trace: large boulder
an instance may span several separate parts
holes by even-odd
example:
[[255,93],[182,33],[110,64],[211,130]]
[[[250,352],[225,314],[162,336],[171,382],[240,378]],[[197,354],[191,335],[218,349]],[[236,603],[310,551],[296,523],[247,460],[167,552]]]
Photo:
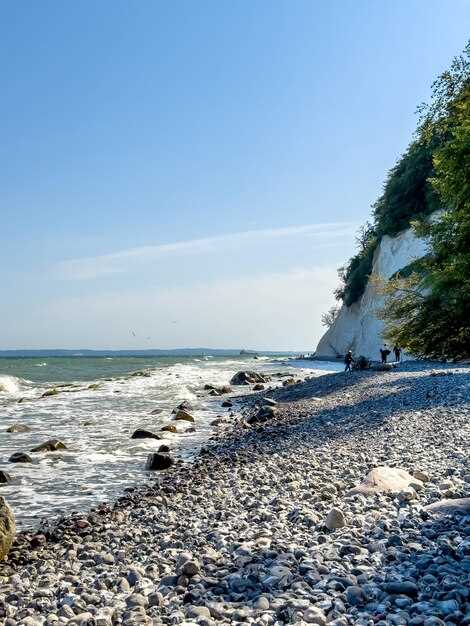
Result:
[[409,487],[419,489],[423,489],[423,483],[403,469],[385,466],[381,466],[371,469],[362,483],[349,491],[347,495],[361,494],[366,495],[371,495],[379,493],[398,493],[404,491]]
[[9,462],[14,463],[32,463],[32,459],[27,453],[21,452],[16,452],[11,455],[9,459]]
[[437,515],[454,515],[452,514],[470,515],[470,497],[465,498],[456,498],[444,499],[433,503],[423,508],[428,512]]
[[176,413],[181,410],[181,411],[190,412],[194,408],[192,404],[187,400],[184,400],[171,412]]
[[0,497],[0,561],[4,559],[8,553],[15,537],[16,527],[14,516],[12,511],[3,497]]
[[30,432],[31,428],[28,426],[23,424],[17,423],[16,423],[6,429],[6,432],[10,433],[21,432]]
[[177,420],[181,420],[190,422],[194,422],[195,420],[193,416],[189,413],[186,411],[180,409],[176,414],[174,419]]
[[137,429],[132,433],[131,438],[132,439],[160,439],[162,438],[158,435],[150,431],[143,429]]
[[151,471],[168,469],[170,467],[174,464],[174,459],[167,454],[157,452],[148,455],[146,465],[146,469]]
[[63,450],[67,448],[65,444],[61,441],[57,439],[51,439],[35,447],[30,450],[32,452],[50,452],[54,451]]
[[268,376],[259,373],[254,371],[246,370],[248,371],[240,371],[235,374],[232,378],[230,382],[231,385],[244,385],[260,383],[265,383],[270,380]]

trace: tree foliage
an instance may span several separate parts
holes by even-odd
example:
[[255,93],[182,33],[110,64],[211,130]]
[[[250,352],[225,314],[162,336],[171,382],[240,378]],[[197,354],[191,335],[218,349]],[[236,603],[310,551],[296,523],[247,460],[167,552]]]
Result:
[[386,323],[386,335],[388,339],[401,345],[411,353],[424,357],[461,359],[470,357],[470,62],[470,45],[462,56],[455,60],[450,70],[442,75],[434,84],[431,105],[421,108],[424,113],[420,130],[423,138],[430,146],[435,137],[439,136],[439,143],[433,150],[433,175],[429,180],[446,209],[436,221],[420,220],[416,226],[417,233],[429,239],[431,252],[423,262],[420,273],[413,272],[409,277],[395,277],[385,288],[387,299],[382,315]]

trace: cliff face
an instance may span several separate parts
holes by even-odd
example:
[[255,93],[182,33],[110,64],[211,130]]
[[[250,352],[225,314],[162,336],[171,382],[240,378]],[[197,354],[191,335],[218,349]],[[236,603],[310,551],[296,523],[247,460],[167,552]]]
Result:
[[[382,337],[383,322],[377,318],[377,312],[383,304],[383,299],[377,292],[370,279],[363,296],[349,307],[343,305],[336,320],[319,341],[316,351],[316,356],[327,357],[334,357],[345,354],[348,350],[352,350],[354,355],[362,355],[375,360],[380,358],[379,350],[384,341]],[[424,241],[416,237],[410,228],[395,237],[384,236],[374,256],[372,272],[371,277],[378,276],[384,278],[388,278],[414,260],[426,255],[426,245]]]

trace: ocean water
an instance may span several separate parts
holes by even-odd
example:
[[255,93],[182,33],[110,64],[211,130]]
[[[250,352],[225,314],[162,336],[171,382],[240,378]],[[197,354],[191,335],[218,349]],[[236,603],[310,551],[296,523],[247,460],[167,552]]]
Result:
[[[80,511],[121,494],[125,488],[149,480],[149,473],[145,469],[146,456],[163,444],[167,444],[176,456],[190,461],[216,428],[210,424],[217,416],[228,412],[220,406],[224,397],[212,397],[204,389],[205,384],[226,385],[237,370],[251,369],[270,374],[293,374],[298,378],[337,371],[341,366],[336,363],[287,360],[283,357],[261,357],[256,360],[250,355],[243,356],[159,357],[64,357],[0,358],[0,468],[11,475],[14,482],[0,486],[0,492],[13,508],[19,529],[33,527],[42,519],[49,519],[75,511]],[[190,431],[192,424],[178,421],[178,434],[162,432],[163,440],[134,440],[129,437],[135,429],[140,427],[156,432],[172,421],[172,411],[182,400],[189,400],[194,405],[195,432]],[[66,444],[67,450],[49,453],[30,453],[34,463],[8,463],[10,455],[21,450],[25,452],[51,438],[58,438]],[[32,431],[24,433],[7,433],[7,428],[17,423],[26,424]],[[48,397],[40,397],[50,388],[58,389],[59,394]],[[235,393],[244,394],[250,389],[245,387],[234,387]],[[154,409],[161,409],[161,414],[151,415]],[[283,384],[278,377],[276,384]]]

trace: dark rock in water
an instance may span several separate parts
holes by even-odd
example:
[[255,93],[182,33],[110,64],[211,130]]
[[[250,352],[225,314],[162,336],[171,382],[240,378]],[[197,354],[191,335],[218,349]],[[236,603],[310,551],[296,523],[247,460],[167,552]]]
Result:
[[35,447],[30,450],[32,452],[50,452],[54,451],[63,450],[67,448],[64,443],[57,439],[51,439]]
[[158,435],[144,429],[136,429],[131,436],[131,439],[160,439],[162,438]]
[[152,410],[150,414],[153,415],[161,414],[163,411],[163,409],[161,408],[157,408],[153,410]]
[[184,400],[177,406],[177,410],[181,410],[187,412],[191,411],[194,407],[193,406],[188,400]]
[[12,482],[11,481],[11,476],[6,472],[2,470],[0,470],[0,484],[4,484]]
[[59,392],[57,389],[53,388],[44,392],[41,397],[44,398],[57,395]]
[[265,383],[269,381],[269,377],[261,374],[257,372],[248,370],[249,371],[240,371],[235,374],[232,378],[230,382],[231,385],[243,385],[259,383]]
[[411,596],[416,596],[419,590],[417,585],[415,583],[407,581],[401,582],[392,582],[384,584],[383,587],[384,591],[389,594],[399,594]]
[[229,400],[224,400],[222,403],[222,407],[231,407],[233,406],[233,402]]
[[215,389],[215,386],[211,384],[205,384],[203,388],[204,390],[209,391]]
[[219,396],[221,395],[219,391],[216,389],[212,389],[209,394],[211,396]]
[[19,424],[14,424],[8,428],[7,427],[6,432],[12,433],[19,432],[30,432],[31,428],[26,425],[17,423]]
[[0,497],[0,561],[2,561],[8,553],[14,540],[16,531],[16,526],[13,513],[3,497]]
[[161,429],[161,431],[166,432],[176,433],[178,432],[176,426],[172,424],[170,424],[163,426]]
[[216,388],[220,395],[230,393],[232,392],[232,388],[228,385],[224,385],[222,386]]
[[186,411],[179,409],[175,416],[175,420],[181,420],[190,422],[194,422],[195,421],[193,416]]
[[170,467],[174,464],[174,460],[167,454],[163,454],[158,452],[148,455],[146,465],[146,469],[151,471],[168,469]]
[[256,391],[264,390],[265,388],[264,384],[260,383],[258,383],[254,385],[253,390]]
[[21,452],[16,452],[11,455],[9,459],[9,462],[16,463],[32,463],[32,459],[27,453]]
[[158,452],[161,453],[166,453],[170,452],[170,447],[167,445],[163,444],[158,448]]

